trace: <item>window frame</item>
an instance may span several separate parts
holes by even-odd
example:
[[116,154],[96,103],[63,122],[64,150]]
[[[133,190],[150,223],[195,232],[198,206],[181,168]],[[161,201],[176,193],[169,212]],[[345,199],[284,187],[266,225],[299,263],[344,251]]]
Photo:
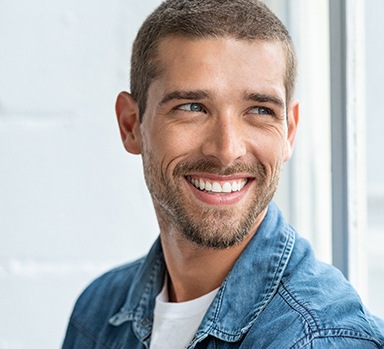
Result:
[[331,84],[331,110],[332,162],[332,254],[333,264],[340,269],[355,287],[359,289],[360,294],[366,294],[366,282],[365,277],[367,269],[364,242],[364,233],[366,229],[366,182],[365,171],[366,167],[365,158],[365,132],[366,128],[364,114],[365,99],[364,38],[364,4],[362,0],[329,0]]
[[[293,158],[285,174],[288,179],[283,179],[278,201],[291,222],[303,236],[310,240],[318,257],[323,260],[336,265],[365,299],[367,267],[364,235],[366,228],[365,128],[364,109],[365,104],[364,57],[364,0],[320,0],[312,2],[305,0],[292,0],[288,2],[281,0],[265,0],[266,4],[280,17],[289,29],[296,47],[299,64],[299,75],[296,95],[302,106],[298,142]],[[312,78],[311,74],[318,69],[323,69],[323,75]],[[318,144],[319,134],[323,140],[322,144]],[[323,108],[323,113],[316,114],[319,108]],[[324,37],[324,30],[328,30],[327,38]],[[316,26],[324,28],[316,31]],[[312,149],[309,153],[302,149]],[[321,86],[317,90],[314,86]]]

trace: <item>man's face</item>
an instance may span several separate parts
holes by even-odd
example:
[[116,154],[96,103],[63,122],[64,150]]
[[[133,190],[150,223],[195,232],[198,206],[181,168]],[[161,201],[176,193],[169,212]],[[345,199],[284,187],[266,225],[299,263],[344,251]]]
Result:
[[[293,111],[297,107],[286,107],[284,79],[285,73],[285,54],[280,44],[270,42],[237,40],[228,38],[190,40],[183,38],[167,38],[159,46],[159,56],[163,74],[149,86],[147,106],[140,129],[141,148],[146,182],[154,203],[160,225],[175,228],[185,238],[201,246],[213,248],[227,248],[240,242],[255,228],[258,217],[263,214],[277,187],[282,163],[289,158],[297,121]],[[288,132],[287,109],[290,126]]]

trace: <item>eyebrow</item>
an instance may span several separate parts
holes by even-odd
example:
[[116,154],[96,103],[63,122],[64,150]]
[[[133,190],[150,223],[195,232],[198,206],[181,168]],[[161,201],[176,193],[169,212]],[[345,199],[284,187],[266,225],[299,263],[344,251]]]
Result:
[[169,93],[164,96],[158,105],[162,105],[172,100],[198,100],[211,98],[210,97],[211,94],[206,91],[202,90],[197,90],[187,91],[177,90]]
[[[175,90],[165,95],[160,102],[159,105],[162,105],[172,100],[192,100],[211,99],[212,94],[207,91],[203,90],[190,90],[192,91]],[[244,99],[250,101],[261,103],[271,103],[282,109],[286,108],[284,100],[278,97],[267,94],[259,93],[254,93],[244,93]]]
[[257,93],[245,93],[245,100],[254,101],[254,102],[263,103],[271,103],[282,109],[286,108],[285,107],[285,103],[284,100],[278,97],[267,94]]

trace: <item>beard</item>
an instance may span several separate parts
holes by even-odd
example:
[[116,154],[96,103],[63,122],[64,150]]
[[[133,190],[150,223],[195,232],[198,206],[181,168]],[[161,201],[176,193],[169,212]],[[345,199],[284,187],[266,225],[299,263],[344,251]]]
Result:
[[[147,150],[143,154],[143,164],[146,183],[152,199],[161,212],[161,217],[167,224],[171,224],[180,232],[183,237],[201,247],[213,249],[225,249],[236,245],[243,241],[252,231],[258,217],[272,199],[277,188],[282,162],[278,163],[269,180],[266,169],[260,162],[252,165],[240,163],[224,169],[215,162],[203,159],[195,162],[184,162],[177,164],[172,173],[172,178],[168,178],[161,170],[159,163],[155,159],[154,154]],[[206,205],[191,205],[180,189],[186,176],[191,172],[210,173],[221,175],[230,175],[238,173],[247,173],[256,184],[256,188],[251,194],[250,203],[244,208],[222,207],[210,207]]]

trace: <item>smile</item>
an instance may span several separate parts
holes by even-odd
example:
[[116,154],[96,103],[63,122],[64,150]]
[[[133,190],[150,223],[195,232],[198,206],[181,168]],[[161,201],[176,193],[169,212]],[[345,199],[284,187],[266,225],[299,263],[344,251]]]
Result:
[[194,178],[187,176],[187,180],[196,188],[202,191],[217,193],[226,193],[237,192],[241,190],[247,183],[249,179],[245,179],[230,181],[210,181],[206,179],[200,178]]

